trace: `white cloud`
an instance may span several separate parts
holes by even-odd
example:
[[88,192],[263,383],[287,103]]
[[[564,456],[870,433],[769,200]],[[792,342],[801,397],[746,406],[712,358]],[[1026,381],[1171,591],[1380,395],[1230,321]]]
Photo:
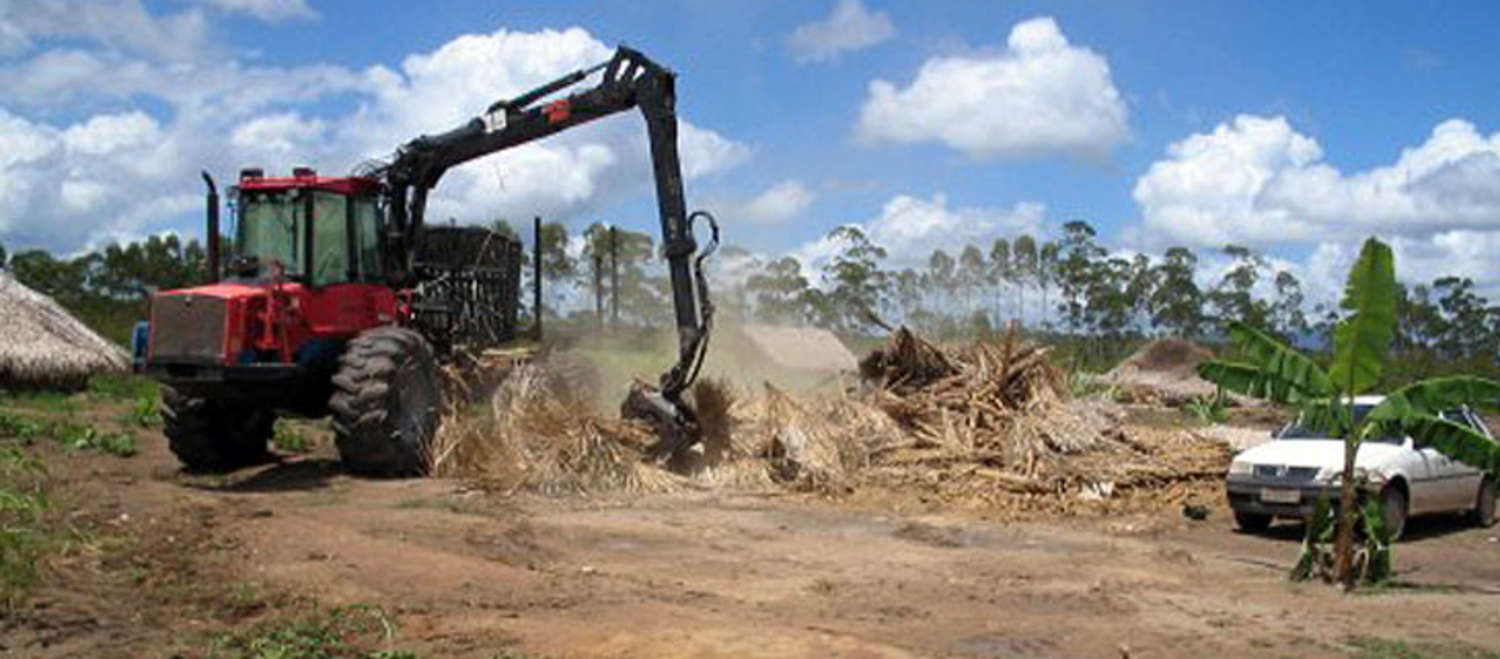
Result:
[[[316,64],[288,67],[255,67],[235,61],[168,62],[104,47],[44,50],[0,69],[0,203],[0,236],[8,247],[40,246],[66,253],[111,239],[172,230],[197,235],[201,205],[200,167],[225,177],[252,164],[275,173],[303,163],[337,175],[368,158],[388,157],[400,144],[421,134],[448,130],[500,98],[516,95],[557,76],[605,60],[613,51],[582,29],[462,35],[432,51],[408,56],[397,69],[377,65],[363,70]],[[624,116],[588,125],[455,168],[433,192],[431,215],[477,222],[500,216],[566,220],[633,192],[650,190],[650,161],[643,122]],[[684,121],[679,125],[679,145],[685,178],[710,175],[739,164],[752,155],[747,145]],[[140,107],[140,98],[166,110],[88,113],[95,108]],[[331,99],[352,110],[329,112],[322,101]],[[73,123],[26,117],[34,117],[83,116]]]
[[858,0],[839,0],[832,14],[826,19],[799,25],[788,38],[788,47],[798,62],[811,62],[833,60],[842,52],[859,50],[887,41],[895,35],[896,31],[886,12],[868,10]]
[[1334,240],[1354,242],[1372,233],[1433,245],[1438,235],[1500,230],[1500,133],[1483,136],[1470,122],[1454,119],[1438,124],[1424,143],[1404,150],[1393,164],[1346,174],[1323,161],[1323,152],[1316,140],[1295,131],[1285,118],[1241,115],[1205,134],[1194,134],[1167,147],[1168,157],[1153,164],[1137,182],[1133,194],[1142,211],[1144,240],[1159,244],[1169,241],[1216,247],[1231,242],[1260,246]]
[[200,11],[192,9],[169,15],[153,16],[139,0],[45,0],[45,1],[0,4],[0,44],[13,53],[22,51],[40,39],[59,37],[88,39],[106,48],[162,60],[187,61],[201,54],[207,44],[207,22]]
[[1041,17],[1018,23],[1011,30],[1005,51],[992,55],[939,57],[925,61],[913,82],[904,89],[884,80],[872,81],[854,131],[857,141],[908,143],[936,141],[975,157],[1012,157],[1054,151],[1097,157],[1128,137],[1128,110],[1111,78],[1109,65],[1105,58],[1087,48],[1070,44],[1051,17]]
[[799,180],[789,179],[775,184],[746,204],[740,211],[748,221],[759,224],[776,224],[793,218],[806,209],[817,196]]
[[[1008,208],[961,207],[951,209],[944,194],[935,194],[930,200],[899,194],[884,204],[879,215],[869,220],[855,224],[872,242],[888,249],[886,268],[923,267],[934,250],[942,249],[955,257],[967,244],[974,244],[986,253],[995,239],[1028,233],[1034,236],[1039,234],[1046,207],[1039,202],[1019,202]],[[810,281],[817,281],[816,273],[843,245],[823,237],[800,246],[791,252],[801,263]]]
[[225,11],[248,13],[265,22],[275,22],[290,19],[312,19],[317,17],[317,13],[310,8],[305,0],[206,0],[208,4]]

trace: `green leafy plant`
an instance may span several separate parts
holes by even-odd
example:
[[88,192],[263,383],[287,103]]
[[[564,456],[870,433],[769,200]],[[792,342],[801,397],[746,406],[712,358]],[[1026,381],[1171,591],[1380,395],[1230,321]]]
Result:
[[29,418],[9,412],[0,412],[0,437],[15,438],[27,443],[33,441],[35,437],[42,433],[43,429],[42,425]]
[[120,420],[123,425],[147,428],[156,426],[161,423],[161,419],[156,397],[152,395],[145,395],[136,398],[132,404],[131,408],[122,414]]
[[1221,391],[1217,391],[1214,396],[1197,396],[1182,406],[1183,413],[1203,423],[1208,424],[1225,423],[1228,419],[1227,404]]
[[119,457],[131,457],[138,452],[134,436],[128,432],[105,433],[92,426],[64,423],[53,426],[50,430],[56,440],[70,451],[93,450],[100,450]]
[[[1227,390],[1300,408],[1303,422],[1344,440],[1344,457],[1334,534],[1334,572],[1340,584],[1352,589],[1360,575],[1355,572],[1354,531],[1357,522],[1355,464],[1360,443],[1367,437],[1404,433],[1421,438],[1444,454],[1495,474],[1500,472],[1500,447],[1480,433],[1440,417],[1441,411],[1464,404],[1493,409],[1500,405],[1500,382],[1470,375],[1424,380],[1392,392],[1360,420],[1353,417],[1353,396],[1371,391],[1377,385],[1396,328],[1399,293],[1394,274],[1394,260],[1389,246],[1372,237],[1365,242],[1349,274],[1341,306],[1346,314],[1334,329],[1334,361],[1326,371],[1300,352],[1244,323],[1230,320],[1227,335],[1240,352],[1240,360],[1212,360],[1198,365],[1199,375]],[[1389,551],[1383,554],[1388,574]],[[1317,518],[1309,527],[1323,523]]]
[[305,433],[292,422],[286,419],[277,419],[273,427],[272,445],[279,450],[294,453],[305,453],[311,450],[312,443]]

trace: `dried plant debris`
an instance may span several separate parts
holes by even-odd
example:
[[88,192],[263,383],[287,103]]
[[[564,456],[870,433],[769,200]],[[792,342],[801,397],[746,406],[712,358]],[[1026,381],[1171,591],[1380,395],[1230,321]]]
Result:
[[1021,340],[1014,332],[999,342],[937,347],[903,327],[859,363],[865,386],[842,395],[797,395],[767,383],[752,395],[715,380],[702,381],[690,392],[703,429],[703,442],[662,466],[645,458],[645,448],[655,439],[645,424],[595,415],[586,401],[572,400],[566,388],[554,388],[543,365],[509,366],[509,374],[493,395],[486,415],[454,416],[445,424],[434,452],[434,472],[472,478],[505,490],[521,489],[543,493],[657,492],[683,488],[787,489],[835,496],[865,489],[911,494],[954,507],[1068,513],[1126,505],[1176,505],[1201,497],[1222,474],[1231,454],[1226,444],[1189,433],[1124,426],[1118,406],[1106,402],[1070,400],[1064,374],[1047,359],[1048,347]]

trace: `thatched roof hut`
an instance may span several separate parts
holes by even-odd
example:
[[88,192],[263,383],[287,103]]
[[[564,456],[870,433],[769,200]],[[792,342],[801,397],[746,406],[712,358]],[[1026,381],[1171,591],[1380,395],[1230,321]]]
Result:
[[127,351],[95,333],[72,316],[50,297],[34,291],[17,281],[9,272],[0,271],[0,388],[79,388],[94,374],[109,371],[122,372],[128,370],[130,362]]

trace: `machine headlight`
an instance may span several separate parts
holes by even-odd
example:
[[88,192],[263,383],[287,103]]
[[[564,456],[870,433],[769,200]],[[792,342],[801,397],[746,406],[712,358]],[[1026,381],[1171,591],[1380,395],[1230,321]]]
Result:
[[1231,462],[1229,469],[1229,475],[1250,475],[1253,470],[1253,464],[1248,461],[1241,461],[1237,460]]

